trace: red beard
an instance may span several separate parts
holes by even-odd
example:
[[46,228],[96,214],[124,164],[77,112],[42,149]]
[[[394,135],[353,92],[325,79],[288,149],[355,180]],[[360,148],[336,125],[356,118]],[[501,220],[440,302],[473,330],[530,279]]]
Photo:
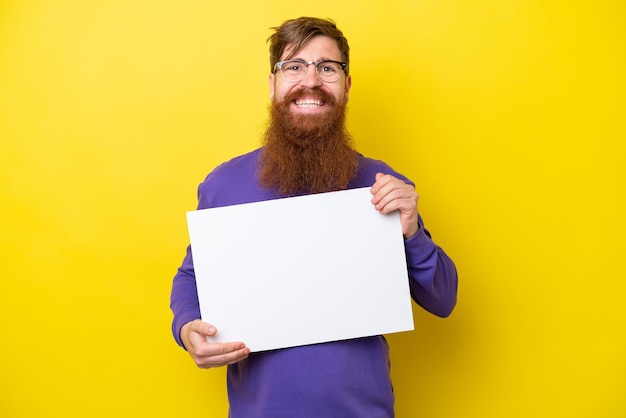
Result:
[[[326,192],[345,189],[356,172],[358,159],[352,144],[352,139],[345,126],[346,107],[344,103],[338,105],[334,97],[319,89],[301,89],[284,98],[281,102],[273,102],[270,109],[270,121],[264,136],[264,145],[259,167],[258,176],[261,186],[272,189],[285,196]],[[330,110],[321,114],[293,114],[288,108],[293,101],[301,96],[321,98]]]

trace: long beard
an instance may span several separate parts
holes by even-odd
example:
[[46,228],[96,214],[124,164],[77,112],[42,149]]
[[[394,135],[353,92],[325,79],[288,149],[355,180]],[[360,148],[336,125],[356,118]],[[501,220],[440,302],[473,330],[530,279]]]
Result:
[[264,136],[264,146],[259,165],[258,178],[261,186],[272,189],[285,196],[326,192],[345,189],[356,172],[358,162],[352,139],[345,126],[346,107],[345,103],[337,104],[333,97],[318,90],[314,93],[321,97],[332,110],[322,115],[310,115],[292,114],[289,109],[289,104],[299,96],[313,93],[300,90],[280,102],[273,102],[270,109],[270,120]]

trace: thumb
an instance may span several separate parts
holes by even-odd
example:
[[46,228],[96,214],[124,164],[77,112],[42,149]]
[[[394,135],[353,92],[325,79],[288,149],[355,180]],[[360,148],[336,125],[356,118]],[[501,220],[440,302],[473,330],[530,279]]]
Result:
[[211,336],[216,335],[217,331],[216,327],[209,323],[203,321],[199,320],[194,320],[191,324],[191,331],[207,336]]

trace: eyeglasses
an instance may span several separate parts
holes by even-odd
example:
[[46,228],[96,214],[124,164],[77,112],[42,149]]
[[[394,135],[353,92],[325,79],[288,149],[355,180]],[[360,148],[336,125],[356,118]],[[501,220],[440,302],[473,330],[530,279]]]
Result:
[[274,67],[274,73],[279,69],[283,80],[293,83],[301,81],[306,76],[309,66],[314,64],[317,77],[322,81],[330,83],[335,82],[340,78],[342,73],[347,68],[347,63],[330,60],[322,60],[315,62],[309,62],[299,59],[291,60],[277,62]]

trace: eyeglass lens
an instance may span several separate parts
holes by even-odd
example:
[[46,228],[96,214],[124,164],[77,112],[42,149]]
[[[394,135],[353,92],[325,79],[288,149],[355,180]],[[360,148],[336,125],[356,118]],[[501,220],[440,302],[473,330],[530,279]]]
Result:
[[292,60],[282,62],[280,66],[281,75],[286,81],[295,82],[302,80],[306,76],[309,65],[315,65],[317,76],[322,80],[328,82],[333,82],[339,79],[343,70],[341,63],[333,61],[322,61],[315,63],[308,63],[302,60]]

